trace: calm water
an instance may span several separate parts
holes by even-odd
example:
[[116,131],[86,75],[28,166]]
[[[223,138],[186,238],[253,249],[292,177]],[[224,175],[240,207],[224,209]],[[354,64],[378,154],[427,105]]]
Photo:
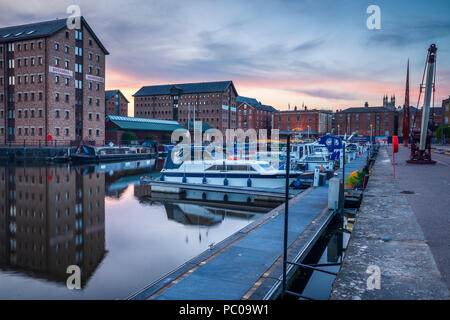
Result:
[[[223,194],[208,194],[206,198],[218,200],[201,201],[203,195],[194,193],[187,194],[184,199],[163,199],[164,195],[152,195],[148,187],[139,185],[139,178],[142,174],[158,176],[158,166],[153,162],[141,161],[135,162],[79,167],[22,167],[6,166],[0,167],[0,299],[123,299],[169,272],[245,226],[269,210],[267,206],[253,205],[239,205],[240,199],[229,199],[237,202],[223,203]],[[79,265],[82,270],[82,290],[69,290],[66,286],[67,275],[66,270],[69,265]]]

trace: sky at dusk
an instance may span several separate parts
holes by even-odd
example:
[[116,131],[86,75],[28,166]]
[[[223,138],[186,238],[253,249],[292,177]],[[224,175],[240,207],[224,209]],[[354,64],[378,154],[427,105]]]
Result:
[[[436,106],[441,106],[441,101],[450,96],[450,0],[413,1],[409,0],[372,1],[356,0],[280,0],[276,1],[236,0],[182,0],[136,1],[118,0],[76,1],[54,0],[43,1],[27,0],[0,0],[0,27],[68,17],[66,10],[69,5],[78,4],[82,14],[110,53],[106,60],[106,89],[121,89],[131,103],[129,114],[133,114],[133,99],[131,95],[144,85],[190,82],[233,80],[239,95],[253,97],[280,110],[304,104],[311,108],[335,109],[363,106],[366,100],[370,106],[381,105],[383,94],[396,94],[396,105],[403,105],[407,58],[410,59],[411,104],[416,104],[428,47],[432,42],[437,44]],[[369,5],[378,5],[381,10],[381,30],[368,30],[366,20],[371,15],[365,12]]]

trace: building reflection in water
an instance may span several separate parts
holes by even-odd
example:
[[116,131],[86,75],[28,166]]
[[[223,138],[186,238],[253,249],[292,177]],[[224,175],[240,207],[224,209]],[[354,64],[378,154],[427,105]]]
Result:
[[[199,227],[198,242],[202,243],[202,229],[205,233],[204,236],[208,237],[209,228],[213,228],[218,226],[228,217],[249,222],[268,212],[279,203],[271,203],[270,207],[264,206],[260,204],[245,202],[249,199],[249,195],[241,195],[229,194],[226,198],[231,200],[223,201],[225,193],[217,192],[202,192],[186,190],[181,194],[165,194],[157,192],[152,193],[150,185],[134,185],[134,196],[138,199],[141,204],[151,205],[155,203],[161,203],[164,207],[168,220],[175,221],[186,226],[194,226]],[[189,243],[189,239],[186,234],[186,243]]]
[[13,167],[0,167],[0,268],[7,270],[53,281],[65,283],[69,275],[66,272],[68,265],[77,265],[81,268],[82,288],[86,284],[91,276],[105,256],[105,204],[104,200],[105,192],[104,188],[105,178],[104,173],[92,173],[84,174],[79,170],[66,167],[29,167],[25,168]]

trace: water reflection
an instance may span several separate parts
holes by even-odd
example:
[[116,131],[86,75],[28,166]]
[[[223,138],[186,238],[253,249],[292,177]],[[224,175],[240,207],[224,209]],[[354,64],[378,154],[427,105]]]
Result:
[[[126,297],[173,270],[210,247],[236,232],[278,204],[259,203],[248,197],[231,195],[224,198],[224,194],[188,192],[175,198],[162,194],[152,193],[148,186],[139,184],[141,175],[158,177],[161,164],[154,160],[148,163],[144,161],[115,163],[92,166],[20,167],[14,166],[0,167],[0,299],[114,299]],[[69,290],[66,286],[68,265],[81,266],[82,290]]]
[[[339,218],[335,218],[321,237],[317,241],[315,245],[302,262],[302,263],[317,267],[326,271],[338,273],[350,236],[351,231],[353,226],[354,216],[346,216]],[[288,285],[288,290],[299,293],[306,297],[313,299],[327,300],[331,292],[335,276],[331,274],[304,268],[300,268],[293,276]],[[285,295],[279,299],[298,300],[297,296]]]
[[1,198],[0,219],[0,268],[44,278],[52,281],[65,283],[67,278],[66,268],[70,265],[79,265],[82,271],[82,284],[84,286],[106,254],[105,243],[104,173],[92,173],[83,175],[74,170],[59,167],[49,168],[25,168],[3,167],[0,171],[1,184],[0,189]]

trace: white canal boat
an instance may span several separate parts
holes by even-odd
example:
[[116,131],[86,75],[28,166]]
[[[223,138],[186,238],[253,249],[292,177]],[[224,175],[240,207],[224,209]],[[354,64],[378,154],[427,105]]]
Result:
[[[226,186],[242,187],[265,188],[283,188],[285,185],[286,171],[276,169],[270,165],[268,161],[254,160],[197,160],[185,161],[180,164],[174,164],[169,156],[161,173],[161,180],[169,182]],[[299,171],[294,171],[289,173],[289,183],[291,183],[303,172]]]

